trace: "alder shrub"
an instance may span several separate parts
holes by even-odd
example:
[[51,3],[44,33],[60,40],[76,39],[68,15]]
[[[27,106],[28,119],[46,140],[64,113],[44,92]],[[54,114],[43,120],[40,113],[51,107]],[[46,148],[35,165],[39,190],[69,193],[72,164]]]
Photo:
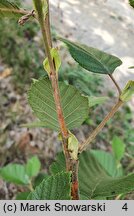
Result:
[[[71,41],[61,37],[56,39],[66,44],[69,52],[75,61],[88,72],[109,76],[111,80],[115,85],[118,91],[118,97],[116,103],[98,126],[83,143],[79,143],[77,139],[71,130],[80,126],[88,116],[90,107],[103,102],[104,98],[89,97],[81,94],[74,86],[68,85],[63,81],[58,81],[58,72],[61,65],[61,61],[57,47],[53,47],[51,37],[49,14],[49,0],[33,0],[33,10],[29,11],[19,8],[14,2],[5,0],[0,0],[0,18],[7,17],[17,19],[20,25],[26,25],[30,20],[35,19],[39,24],[42,34],[46,57],[43,63],[43,66],[48,75],[38,80],[34,79],[28,92],[28,101],[34,113],[40,121],[25,125],[27,127],[45,127],[57,131],[62,144],[63,152],[59,153],[55,161],[50,167],[50,174],[46,176],[42,176],[41,180],[35,184],[35,177],[39,173],[40,167],[40,162],[36,156],[28,160],[27,164],[23,165],[15,164],[10,164],[0,169],[0,174],[2,178],[8,181],[23,185],[28,188],[28,192],[18,197],[21,198],[36,200],[55,200],[102,199],[119,199],[125,194],[134,190],[134,173],[125,176],[120,162],[125,153],[125,145],[118,137],[114,137],[112,142],[113,154],[98,150],[87,150],[88,147],[107,123],[114,115],[123,104],[130,100],[134,92],[134,81],[130,80],[122,91],[112,75],[116,68],[120,66],[122,62],[119,58],[92,47],[76,42]],[[134,6],[134,1],[130,1],[131,6]]]

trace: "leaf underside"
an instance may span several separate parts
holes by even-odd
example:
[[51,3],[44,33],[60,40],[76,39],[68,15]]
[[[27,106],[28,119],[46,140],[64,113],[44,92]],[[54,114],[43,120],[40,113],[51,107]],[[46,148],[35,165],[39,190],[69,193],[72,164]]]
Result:
[[[112,197],[118,195],[122,193],[126,193],[131,191],[134,190],[134,174],[131,174],[127,176],[123,177],[118,177],[114,178],[107,174],[107,173],[100,164],[90,151],[86,151],[81,154],[79,160],[80,158],[79,169],[79,180],[80,198],[83,199],[94,199],[97,197]],[[59,154],[56,161],[51,165],[50,170],[52,174],[55,174],[64,170],[65,170],[65,161],[64,156],[63,154]]]
[[16,4],[11,1],[4,0],[0,0],[0,18],[8,17],[11,18],[19,18],[25,14],[19,12],[21,11],[20,9]]
[[84,45],[79,43],[75,43],[68,40],[67,39],[59,38],[59,40],[60,40],[66,44],[72,57],[73,57],[75,61],[79,63],[80,66],[91,72],[103,74],[112,74],[116,68],[122,64],[122,61],[118,58],[117,57],[106,53],[95,48]]
[[[41,121],[41,125],[43,126],[43,121],[44,123],[44,127],[47,127],[57,131],[61,130],[60,129],[57,117],[56,109],[52,91],[52,89],[50,81],[48,78],[41,78],[40,80],[33,83],[28,93],[28,99],[30,106],[31,104],[32,109],[36,115]],[[81,95],[78,90],[73,87],[74,86],[67,85],[63,82],[59,82],[60,93],[61,97],[61,103],[65,120],[68,129],[72,129],[81,125],[86,118],[87,118],[89,110],[88,105],[88,98]]]
[[91,150],[91,151],[93,155],[98,161],[109,175],[113,177],[119,177],[123,176],[123,170],[121,165],[119,166],[117,166],[117,162],[114,157],[115,156],[111,154],[111,153],[100,150]]
[[44,180],[43,180],[41,184],[35,188],[35,191],[31,192],[29,196],[28,195],[28,200],[70,200],[71,198],[71,175],[70,173],[62,172],[55,175],[51,176],[48,178]]

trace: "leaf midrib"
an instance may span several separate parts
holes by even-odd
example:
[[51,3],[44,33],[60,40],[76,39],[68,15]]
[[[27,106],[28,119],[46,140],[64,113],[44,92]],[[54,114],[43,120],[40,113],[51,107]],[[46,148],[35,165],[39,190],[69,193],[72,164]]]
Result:
[[[79,48],[82,49],[85,53],[85,54],[89,55],[93,58],[100,63],[100,64],[107,72],[109,75],[109,69],[108,71],[107,67],[104,66],[101,61],[96,58],[93,54],[88,52],[89,51],[85,51],[87,50],[85,49],[81,46],[77,44],[75,46],[73,42],[72,44],[68,42],[67,43],[72,45],[74,48],[76,46],[79,50]],[[64,40],[63,39],[63,41],[64,41]],[[65,39],[65,41],[66,41],[66,40]]]
[[[89,55],[97,61],[98,62],[100,62],[98,63],[102,66],[101,67],[105,69],[108,74],[109,74],[109,72],[108,68],[104,65],[103,65],[101,61],[95,57],[92,53],[89,54],[89,52],[85,50],[85,49],[80,46],[78,46],[82,48],[85,53]],[[102,72],[104,72],[103,70]]]

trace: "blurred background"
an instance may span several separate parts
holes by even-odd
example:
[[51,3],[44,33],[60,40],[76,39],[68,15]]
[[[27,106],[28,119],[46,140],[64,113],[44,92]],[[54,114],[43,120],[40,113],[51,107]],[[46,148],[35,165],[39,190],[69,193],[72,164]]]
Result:
[[[57,0],[50,0],[51,26],[52,36],[54,45],[59,47],[62,60],[62,65],[60,69],[60,79],[73,85],[80,90],[83,94],[91,96],[107,96],[108,100],[101,105],[91,108],[89,112],[89,117],[80,128],[73,130],[79,140],[83,141],[87,136],[101,121],[116,101],[118,94],[114,85],[108,77],[87,72],[77,65],[68,54],[64,45],[56,41],[57,35],[68,38],[72,40],[80,42],[118,56],[123,61],[123,65],[114,71],[114,76],[122,89],[128,80],[134,80],[134,69],[129,69],[129,67],[134,65],[134,51],[133,47],[134,35],[134,11],[129,5],[127,0]],[[44,53],[43,44],[39,27],[35,21],[28,22],[23,26],[19,26],[15,20],[0,20],[0,167],[12,162],[24,163],[31,155],[37,154],[42,163],[42,170],[47,173],[49,166],[54,159],[57,152],[61,150],[61,146],[57,136],[59,134],[48,129],[29,129],[21,127],[22,124],[31,122],[36,119],[32,112],[27,100],[27,91],[31,85],[32,78],[38,78],[45,75],[42,64],[44,57]],[[96,149],[101,149],[107,151],[111,151],[111,143],[114,135],[118,136],[125,144],[126,148],[126,154],[122,162],[126,173],[134,170],[134,97],[128,104],[121,108],[112,120],[110,120],[102,132],[92,144],[92,148]],[[12,184],[7,183],[0,179],[0,199],[13,199],[19,189]],[[17,4],[24,8],[32,8],[31,0],[25,0],[22,5],[20,0],[16,0]],[[127,198],[133,199],[134,195],[130,194]]]

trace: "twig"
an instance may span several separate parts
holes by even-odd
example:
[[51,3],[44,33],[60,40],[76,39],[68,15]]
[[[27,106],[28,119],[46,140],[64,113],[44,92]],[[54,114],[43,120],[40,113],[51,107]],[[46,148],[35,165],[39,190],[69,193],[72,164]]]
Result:
[[41,29],[44,43],[46,55],[47,56],[50,68],[50,78],[52,86],[54,99],[55,101],[56,109],[59,123],[61,132],[63,147],[64,152],[65,156],[66,164],[66,169],[67,171],[71,171],[72,175],[72,182],[71,191],[72,199],[79,199],[78,188],[78,161],[73,161],[68,150],[68,138],[69,136],[68,129],[67,129],[65,121],[61,104],[59,87],[58,85],[58,81],[55,69],[55,66],[53,61],[51,55],[50,51],[52,43],[51,40],[50,28],[49,15],[49,11],[47,17],[48,18],[44,21],[40,16],[39,22],[41,27]]
[[78,187],[79,189],[78,176],[78,171],[79,163],[77,159],[75,162],[75,160],[70,164],[72,164],[71,168],[72,172],[72,183],[71,192],[73,200],[79,200],[79,192]]
[[35,12],[33,9],[32,11],[21,17],[18,22],[20,26],[21,25],[24,25],[30,18],[31,17],[35,17]]
[[113,74],[109,74],[109,76],[115,85],[118,91],[119,95],[120,96],[122,92],[121,89],[115,79],[112,75]]
[[55,70],[52,58],[50,53],[50,49],[49,45],[46,31],[44,23],[40,22],[42,34],[43,36],[45,49],[46,55],[47,56],[50,67],[51,72],[50,73],[50,77],[52,85],[54,98],[56,106],[56,110],[58,115],[59,124],[60,124],[61,133],[64,138],[68,138],[68,130],[67,130],[64,118],[62,109],[60,99],[60,94],[59,90],[58,81],[57,79]]
[[[52,47],[52,43],[51,34],[50,19],[49,13],[47,13],[45,21],[45,27],[47,35],[47,36],[49,47]],[[49,0],[46,0],[48,5],[48,12],[49,10]]]
[[1,11],[4,12],[10,12],[18,14],[21,14],[23,16],[24,15],[26,15],[31,12],[26,10],[21,9],[17,9],[5,8],[1,8]]
[[98,126],[89,136],[84,143],[80,146],[79,150],[79,154],[80,153],[87,148],[88,145],[95,139],[99,132],[103,129],[105,125],[114,115],[117,111],[123,104],[124,103],[120,100],[119,99],[115,106],[113,106],[111,110],[106,116],[103,120]]

